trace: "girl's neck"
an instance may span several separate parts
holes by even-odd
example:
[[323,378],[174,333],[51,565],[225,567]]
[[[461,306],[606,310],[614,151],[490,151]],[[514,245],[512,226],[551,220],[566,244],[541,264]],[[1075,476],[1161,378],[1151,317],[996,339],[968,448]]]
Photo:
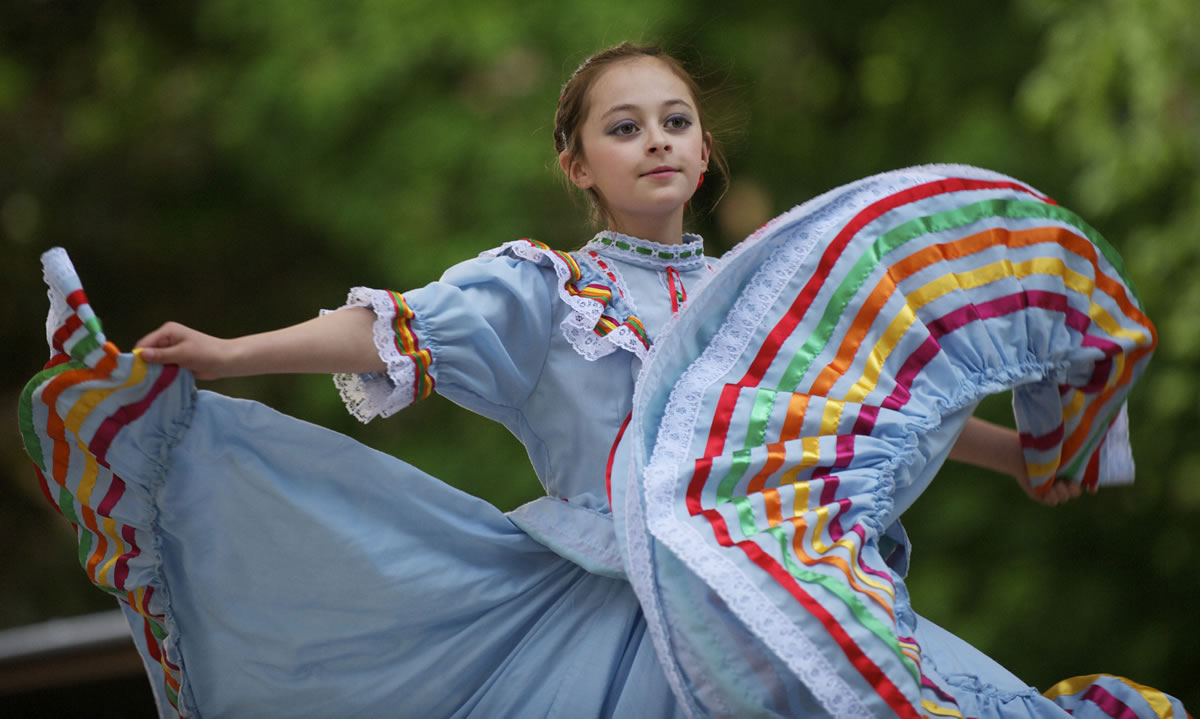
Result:
[[645,240],[666,245],[678,245],[683,243],[682,220],[682,208],[679,212],[666,216],[650,216],[631,218],[627,217],[621,218],[610,217],[607,228],[612,231]]

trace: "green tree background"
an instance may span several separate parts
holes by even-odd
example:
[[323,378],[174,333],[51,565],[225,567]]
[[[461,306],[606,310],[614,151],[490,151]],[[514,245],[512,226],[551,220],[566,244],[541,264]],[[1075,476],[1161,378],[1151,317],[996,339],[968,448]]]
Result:
[[[693,223],[719,253],[768,217],[830,187],[886,169],[930,162],[964,162],[1000,170],[1030,182],[1088,218],[1122,251],[1162,336],[1159,354],[1130,402],[1139,482],[1052,510],[1032,504],[1004,479],[951,466],[904,518],[916,547],[909,582],[916,607],[1042,689],[1065,676],[1108,670],[1176,693],[1196,711],[1199,636],[1200,446],[1195,440],[1200,353],[1200,236],[1200,23],[1192,0],[1142,0],[765,4],[632,0],[592,3],[263,0],[104,1],[7,3],[0,10],[0,327],[8,349],[0,359],[0,403],[14,410],[23,383],[45,360],[38,254],[54,244],[68,247],[111,338],[124,348],[168,318],[226,337],[300,321],[341,302],[349,285],[410,288],[435,279],[442,268],[507,240],[528,235],[568,249],[591,236],[579,204],[571,202],[556,174],[550,134],[559,85],[589,52],[625,39],[664,42],[715,91],[709,100],[734,171],[727,195],[709,212],[720,184],[707,183]],[[360,427],[344,413],[327,377],[228,380],[212,388],[261,400],[286,412],[351,434],[509,509],[539,492],[522,450],[504,431],[435,398],[389,420]],[[71,531],[39,498],[11,412],[0,421],[0,628],[112,606],[74,567]],[[983,413],[1004,422],[1007,400],[998,397]]]

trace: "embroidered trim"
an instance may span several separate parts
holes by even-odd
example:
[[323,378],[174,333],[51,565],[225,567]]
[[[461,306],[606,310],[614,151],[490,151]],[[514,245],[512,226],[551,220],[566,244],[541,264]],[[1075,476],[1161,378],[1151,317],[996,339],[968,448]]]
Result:
[[604,231],[597,234],[583,249],[587,251],[594,251],[609,257],[652,269],[663,270],[670,266],[682,271],[698,269],[705,266],[703,239],[693,234],[685,234],[681,245],[670,245],[653,242],[611,231]]
[[[623,319],[614,304],[613,289],[607,285],[596,282],[583,285],[583,272],[577,258],[571,254],[551,249],[543,243],[526,238],[504,244],[480,254],[484,257],[495,257],[505,254],[542,264],[548,262],[554,269],[558,278],[559,296],[573,311],[559,324],[565,339],[585,359],[593,361],[621,348],[644,360],[649,348],[649,340],[640,320],[630,312]],[[623,303],[629,294],[622,282],[616,282],[619,297]]]
[[616,267],[610,266],[596,251],[589,250],[584,253],[581,259],[595,267],[596,271],[606,276],[614,285],[619,295],[627,304],[634,315],[638,314],[635,302],[623,277]]
[[348,412],[364,424],[377,417],[388,417],[431,393],[435,383],[431,370],[433,359],[430,349],[420,346],[417,334],[413,332],[411,324],[416,317],[400,293],[355,286],[349,293],[343,309],[350,307],[365,307],[374,311],[373,338],[377,351],[387,367],[386,373],[333,374],[333,380]]

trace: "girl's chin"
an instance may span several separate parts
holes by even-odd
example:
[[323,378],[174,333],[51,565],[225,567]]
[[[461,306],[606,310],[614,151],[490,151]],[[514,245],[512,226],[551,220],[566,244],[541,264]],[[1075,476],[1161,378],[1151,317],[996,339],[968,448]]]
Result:
[[628,217],[637,222],[666,219],[677,213],[681,214],[689,198],[680,196],[674,196],[670,198],[664,198],[660,201],[643,203],[639,206],[625,211],[619,211],[613,214]]
[[646,194],[640,204],[649,212],[669,212],[681,208],[690,198],[692,193],[685,191],[681,186],[668,186],[664,185]]

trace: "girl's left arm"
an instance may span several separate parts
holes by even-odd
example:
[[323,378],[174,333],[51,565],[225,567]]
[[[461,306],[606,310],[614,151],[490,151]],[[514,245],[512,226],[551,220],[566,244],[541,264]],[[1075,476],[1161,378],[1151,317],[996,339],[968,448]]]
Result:
[[1013,477],[1028,496],[1038,502],[1049,506],[1053,506],[1079,496],[1081,492],[1080,484],[1064,481],[1057,481],[1044,493],[1037,493],[1030,486],[1018,434],[1015,430],[971,417],[950,452],[949,459],[981,467]]

